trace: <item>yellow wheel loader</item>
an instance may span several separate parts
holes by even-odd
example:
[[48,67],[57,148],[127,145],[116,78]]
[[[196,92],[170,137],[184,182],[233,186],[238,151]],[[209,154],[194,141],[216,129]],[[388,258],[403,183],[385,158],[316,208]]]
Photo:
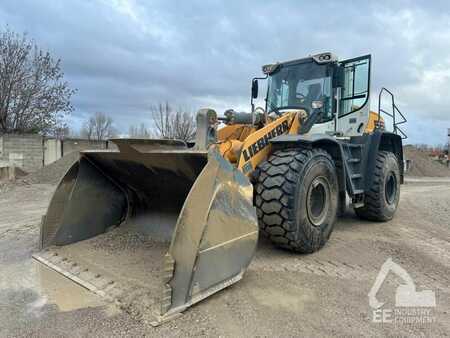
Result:
[[[113,301],[155,325],[174,317],[193,304],[240,280],[254,255],[260,230],[278,247],[303,253],[311,253],[321,248],[329,238],[338,214],[344,207],[348,196],[357,215],[365,219],[385,222],[393,217],[399,201],[400,185],[403,181],[402,133],[398,126],[404,121],[391,93],[384,89],[383,94],[392,96],[392,113],[380,108],[378,113],[369,111],[371,55],[340,61],[330,52],[291,61],[263,66],[264,77],[252,79],[251,113],[227,110],[221,118],[211,109],[200,110],[197,115],[197,130],[195,144],[172,140],[115,139],[117,149],[81,152],[79,161],[70,168],[57,187],[41,226],[40,239],[42,251],[34,255],[35,259],[91,290]],[[266,108],[255,107],[252,100],[258,97],[258,81],[267,80]],[[385,131],[382,113],[393,117],[393,131]]]

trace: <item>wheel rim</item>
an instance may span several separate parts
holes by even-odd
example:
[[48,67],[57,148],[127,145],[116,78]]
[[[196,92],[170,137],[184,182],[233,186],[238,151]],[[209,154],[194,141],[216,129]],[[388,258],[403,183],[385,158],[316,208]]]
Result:
[[393,204],[395,201],[396,196],[397,192],[397,180],[395,175],[393,172],[389,172],[386,179],[385,190],[385,194],[386,202],[389,204]]
[[325,177],[316,177],[312,182],[308,190],[307,201],[307,212],[309,220],[313,225],[318,226],[322,224],[325,220],[327,216],[330,197],[329,184]]

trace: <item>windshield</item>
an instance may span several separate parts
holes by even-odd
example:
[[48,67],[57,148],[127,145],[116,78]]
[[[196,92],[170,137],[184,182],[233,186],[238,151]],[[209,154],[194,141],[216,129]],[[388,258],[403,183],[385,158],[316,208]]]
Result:
[[283,65],[279,71],[269,76],[267,104],[267,111],[270,112],[278,108],[288,107],[293,108],[305,108],[310,110],[312,102],[319,100],[323,102],[323,114],[320,122],[328,121],[332,118],[331,99],[331,91],[332,87],[331,78],[331,69],[326,65],[319,65],[313,62],[291,65]]

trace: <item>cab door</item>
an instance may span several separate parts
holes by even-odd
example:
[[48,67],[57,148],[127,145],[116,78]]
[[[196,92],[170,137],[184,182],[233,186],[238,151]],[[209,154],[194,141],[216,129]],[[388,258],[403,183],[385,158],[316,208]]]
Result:
[[345,136],[355,136],[362,135],[366,127],[369,120],[370,104],[370,83],[371,61],[371,55],[366,55],[356,58],[345,60],[340,63],[342,77],[341,82],[341,95],[338,103],[339,107],[338,111],[339,115],[338,124],[338,130]]

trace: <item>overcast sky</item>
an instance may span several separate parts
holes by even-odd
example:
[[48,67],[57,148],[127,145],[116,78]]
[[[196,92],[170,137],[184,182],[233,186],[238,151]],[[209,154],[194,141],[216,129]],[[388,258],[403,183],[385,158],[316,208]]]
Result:
[[385,86],[396,94],[398,105],[410,121],[406,127],[411,143],[444,143],[450,123],[450,3],[446,1],[299,1],[231,1],[73,0],[0,0],[0,22],[18,32],[26,32],[42,47],[61,59],[67,80],[79,92],[72,98],[75,109],[70,120],[77,126],[92,112],[103,111],[112,116],[118,129],[126,133],[130,124],[151,123],[149,106],[167,100],[176,105],[182,105],[194,111],[201,107],[212,107],[220,113],[227,108],[249,110],[250,81],[253,76],[261,74],[261,64],[292,59],[324,51],[334,52],[342,59],[369,53],[373,56],[372,79],[372,109],[376,108],[376,97],[381,86]]

